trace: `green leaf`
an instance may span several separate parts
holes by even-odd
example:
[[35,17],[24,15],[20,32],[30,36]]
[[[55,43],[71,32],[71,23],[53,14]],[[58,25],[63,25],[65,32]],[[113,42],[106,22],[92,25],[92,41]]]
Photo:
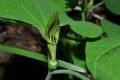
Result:
[[73,52],[71,55],[74,65],[75,64],[77,66],[81,67],[86,68],[86,64],[85,61],[76,56]]
[[120,34],[120,25],[118,25],[109,21],[104,19],[105,20],[101,20],[101,26],[102,26],[105,33],[107,33],[107,36],[110,37],[119,36]]
[[43,53],[37,53],[25,50],[17,48],[7,46],[0,44],[0,51],[7,52],[11,54],[14,54],[27,57],[35,59],[40,61],[47,62],[47,57],[43,55],[41,54]]
[[[0,17],[12,19],[23,21],[31,24],[39,29],[39,30],[42,34],[43,36],[45,29],[45,28],[51,15],[54,13],[52,12],[58,12],[60,21],[60,25],[70,25],[72,29],[76,32],[79,32],[79,34],[87,37],[92,37],[92,38],[97,36],[101,34],[101,28],[95,27],[97,26],[90,25],[93,26],[92,28],[89,26],[88,25],[84,26],[83,23],[84,22],[76,21],[75,21],[71,19],[66,15],[65,10],[66,6],[65,4],[65,0],[8,0],[10,1],[6,0],[0,0]],[[77,31],[75,30],[78,29]],[[81,26],[82,24],[83,26]]]
[[71,57],[74,64],[80,67],[86,68],[85,55],[85,48],[86,42],[82,42],[82,43],[75,47],[71,53]]
[[78,5],[79,0],[66,0],[67,6],[69,8],[73,8],[71,9],[75,8],[76,5]]
[[76,22],[72,23],[69,23],[73,26],[75,27],[72,27],[72,30],[78,34],[82,35],[86,37],[93,38],[98,37],[101,33],[102,35],[102,30],[100,26],[97,25],[90,22],[82,21],[78,22],[77,21],[75,25],[74,23]]
[[47,24],[48,20],[53,12],[58,11],[62,11],[60,10],[59,10],[61,6],[62,9],[65,9],[62,7],[65,7],[64,2],[64,0],[61,0],[56,2],[56,0],[8,0],[10,1],[6,0],[0,0],[0,17],[12,19],[23,21],[31,24],[38,28],[41,33],[42,31],[42,35],[44,33],[44,29]]
[[120,80],[120,75],[119,77],[120,71],[120,63],[119,65],[120,61],[119,59],[120,57],[120,37],[116,37],[118,38],[109,38],[103,39],[99,41],[93,42],[88,42],[86,48],[86,60],[88,68],[92,74],[93,74],[96,79],[97,80]]
[[90,22],[84,21],[76,21],[69,18],[69,17],[64,14],[63,13],[60,17],[60,21],[61,25],[66,25],[64,24],[70,25],[71,29],[78,34],[86,37],[93,38],[97,37],[103,32],[101,27],[97,25]]
[[120,1],[120,0],[103,0],[103,1],[108,9],[115,14],[120,15],[120,3],[119,5]]
[[120,80],[120,75],[119,77],[120,73],[120,68],[119,70],[120,66],[120,63],[119,65],[120,61],[119,58],[120,60],[120,46],[118,47],[116,47],[112,50],[107,53],[109,54],[105,54],[104,57],[103,57],[99,60],[98,61],[97,65],[95,66],[99,69],[96,69],[97,75],[96,73],[97,79],[98,80]]

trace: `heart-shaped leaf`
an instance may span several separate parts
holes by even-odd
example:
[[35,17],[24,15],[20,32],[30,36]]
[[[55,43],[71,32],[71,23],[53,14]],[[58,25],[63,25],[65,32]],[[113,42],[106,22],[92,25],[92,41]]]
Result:
[[48,21],[52,13],[56,11],[62,11],[58,9],[61,7],[63,10],[64,8],[62,7],[65,7],[64,2],[65,4],[64,0],[61,0],[56,2],[56,0],[8,0],[10,1],[6,0],[0,0],[0,17],[12,19],[23,21],[31,24],[38,28],[41,33],[42,31],[42,35],[44,33],[44,29],[47,24]]
[[108,9],[115,14],[120,15],[120,0],[103,0],[103,1]]
[[[88,22],[87,25],[84,21],[84,23],[79,21],[75,21],[71,19],[66,15],[65,10],[66,6],[65,4],[65,0],[0,0],[0,17],[12,19],[23,21],[31,24],[39,29],[39,30],[42,34],[43,35],[45,30],[44,30],[47,24],[49,19],[53,12],[58,12],[59,17],[60,21],[61,24],[59,25],[66,25],[66,24],[70,25],[73,30],[78,33],[79,31],[79,34],[87,37],[96,37],[101,34],[101,28],[99,28],[96,26],[91,24],[91,26],[94,26],[92,27],[88,26],[89,24]],[[83,25],[85,24],[86,26]],[[75,30],[78,29],[77,31]]]
[[96,79],[97,80],[120,80],[120,75],[119,77],[120,71],[120,59],[119,61],[120,53],[120,37],[116,37],[118,38],[107,38],[99,41],[93,42],[88,42],[86,48],[86,60],[88,68],[92,73]]

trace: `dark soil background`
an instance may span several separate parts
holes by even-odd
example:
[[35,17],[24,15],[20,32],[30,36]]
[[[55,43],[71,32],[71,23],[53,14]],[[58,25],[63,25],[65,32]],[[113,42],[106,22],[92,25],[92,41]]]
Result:
[[[46,46],[45,42],[40,34],[37,30],[36,28],[32,28],[31,25],[22,24],[14,23],[10,23],[2,22],[1,20],[0,27],[0,43],[5,45],[21,48],[27,50],[33,51],[39,53],[46,53]],[[44,64],[40,62],[33,59],[28,58],[24,57],[5,53],[6,52],[0,52],[0,63],[1,69],[5,69],[3,71],[4,73],[3,80],[44,80],[45,76],[46,78],[47,70],[47,65],[42,65]],[[2,80],[1,78],[0,80]]]

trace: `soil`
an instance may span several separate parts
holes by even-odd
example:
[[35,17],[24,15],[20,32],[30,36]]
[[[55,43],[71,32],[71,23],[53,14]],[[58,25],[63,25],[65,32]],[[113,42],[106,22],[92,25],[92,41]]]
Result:
[[[45,76],[46,78],[47,70],[47,65],[45,65],[41,62],[28,58],[21,56],[14,55],[5,53],[6,52],[0,52],[0,71],[2,71],[1,74],[1,78],[0,80],[44,80]],[[42,37],[37,29],[32,27],[31,25],[25,24],[15,23],[11,23],[1,22],[0,25],[0,44],[3,44],[9,46],[16,47],[31,51],[37,52],[38,54],[41,53],[46,53],[46,43],[44,39]]]

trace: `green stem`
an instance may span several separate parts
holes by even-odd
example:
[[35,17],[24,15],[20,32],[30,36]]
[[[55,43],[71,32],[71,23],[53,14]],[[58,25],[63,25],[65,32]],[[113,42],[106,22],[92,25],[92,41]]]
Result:
[[52,76],[50,71],[49,71],[45,79],[46,80],[51,80]]
[[85,21],[85,12],[83,10],[82,15],[82,21]]
[[56,69],[57,67],[56,52],[56,45],[50,44],[48,42],[48,46],[50,55],[49,68],[52,69]]
[[103,2],[99,2],[99,3],[95,5],[90,9],[89,10],[88,12],[90,13],[91,12],[95,9],[104,4]]
[[56,61],[56,45],[53,45],[48,43],[48,47],[51,55],[50,54],[51,59],[53,62]]
[[83,68],[72,64],[61,60],[58,60],[58,66],[71,70],[76,71],[81,73],[85,73],[86,75],[87,72],[88,71]]
[[63,69],[64,70],[56,70],[52,72],[51,71],[51,75],[56,74],[67,74],[72,75],[80,79],[85,80],[90,80],[88,78],[81,74],[77,72],[71,70],[67,70]]

